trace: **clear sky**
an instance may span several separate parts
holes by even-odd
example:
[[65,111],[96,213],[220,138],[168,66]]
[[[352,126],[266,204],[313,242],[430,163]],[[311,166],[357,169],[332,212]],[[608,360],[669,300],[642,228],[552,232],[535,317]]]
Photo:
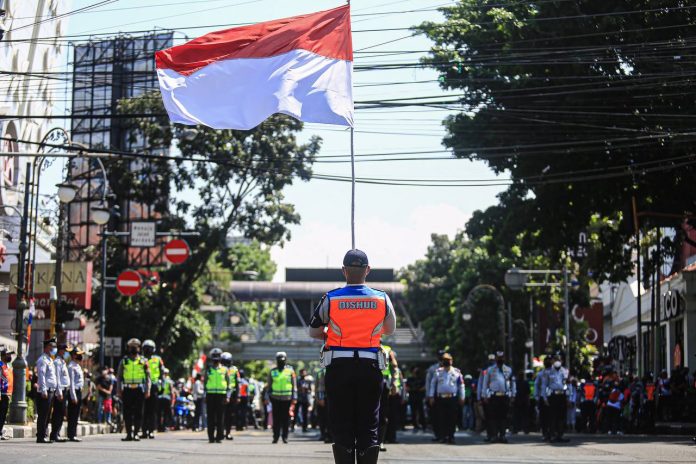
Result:
[[[503,187],[413,187],[358,184],[356,200],[357,247],[366,250],[374,267],[403,267],[424,255],[432,233],[452,234],[462,228],[473,211],[495,203],[495,196]],[[91,11],[71,16],[65,34],[130,31],[148,29],[257,22],[332,8],[343,4],[337,0],[121,0]],[[350,246],[350,184],[313,179],[307,183],[298,183],[287,189],[286,199],[295,204],[302,217],[302,224],[292,228],[292,239],[281,247],[274,248],[273,255],[281,270],[276,278],[282,279],[284,267],[309,267],[340,266],[342,256]],[[429,41],[421,36],[405,38],[411,32],[405,30],[393,31],[359,32],[368,29],[406,28],[426,20],[438,20],[442,17],[438,11],[421,11],[398,14],[394,11],[429,9],[454,3],[446,0],[352,0],[355,64],[416,62],[429,47]],[[440,150],[444,131],[440,123],[446,111],[412,107],[386,110],[356,110],[356,154],[429,150]],[[354,73],[355,101],[436,95],[442,92],[434,81],[438,77],[433,71],[420,68],[358,72]],[[490,179],[495,177],[484,164],[460,160],[358,162],[356,169],[357,177],[445,179],[449,178]],[[349,132],[337,127],[307,124],[303,136],[320,135],[324,140],[321,155],[349,154]],[[350,175],[350,164],[316,163],[315,173]],[[72,10],[92,4],[96,0],[72,0]],[[215,29],[202,28],[184,31],[192,38]],[[380,52],[412,51],[420,53],[385,56]],[[371,53],[359,52],[368,46]]]

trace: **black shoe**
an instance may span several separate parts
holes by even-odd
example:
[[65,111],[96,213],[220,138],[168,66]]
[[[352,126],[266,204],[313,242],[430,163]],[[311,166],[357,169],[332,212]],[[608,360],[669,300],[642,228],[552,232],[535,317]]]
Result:
[[383,445],[385,444],[380,444],[379,446],[379,450],[382,452],[387,452],[387,448]]
[[211,444],[215,443],[215,440],[213,439],[209,439],[209,443]]
[[141,439],[148,439],[149,437],[150,436],[146,433],[142,433],[139,437]]
[[499,437],[497,441],[500,443],[507,444],[508,442],[507,438],[503,437]]
[[219,443],[222,443],[222,439],[217,439],[216,438],[215,443],[221,444]]
[[493,441],[494,440],[490,437],[486,437],[483,441],[487,443],[492,443]]
[[336,464],[355,464],[355,450],[346,448],[341,445],[337,444],[333,444],[333,451],[334,459]]
[[226,440],[230,440],[230,441],[234,439],[234,438],[231,434],[227,434],[225,437]]
[[454,437],[450,437],[446,440],[446,444],[454,445],[455,443]]
[[133,436],[133,441],[140,441],[140,438],[137,434]]
[[378,462],[378,458],[380,450],[380,448],[378,445],[374,445],[360,452],[358,452],[356,456],[357,460],[357,464],[375,464]]
[[148,437],[150,439],[155,439],[155,437],[154,432],[149,432]]
[[82,440],[76,437],[73,437],[68,439],[70,440],[68,441],[73,442],[82,442]]
[[50,444],[54,443],[52,441],[45,438],[38,438],[37,441],[38,444]]
[[134,440],[133,436],[129,435],[128,435],[120,440],[126,442],[130,441],[134,441]]
[[278,438],[274,438],[272,442],[273,444],[277,444],[279,439]]
[[288,439],[286,438],[282,438],[282,440],[284,444],[288,444]]

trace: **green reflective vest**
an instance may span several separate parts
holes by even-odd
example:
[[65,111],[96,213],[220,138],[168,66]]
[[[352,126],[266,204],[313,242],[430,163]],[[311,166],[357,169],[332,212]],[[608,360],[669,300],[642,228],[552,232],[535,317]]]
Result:
[[397,368],[394,373],[393,378],[393,385],[396,389],[400,391],[402,386],[402,376],[400,370]]
[[212,394],[224,394],[227,392],[228,386],[227,374],[228,372],[227,368],[223,366],[216,367],[218,368],[211,367],[208,369],[206,383],[206,392]]
[[277,368],[273,368],[270,373],[272,378],[271,394],[275,396],[291,396],[293,391],[293,380],[294,370],[288,366],[283,369],[282,371]]
[[387,367],[381,371],[384,378],[387,382],[391,382],[391,378],[392,376],[390,368],[390,353],[392,350],[390,346],[386,345],[382,345],[381,347],[384,354],[387,360]]
[[170,395],[171,393],[171,384],[169,380],[170,379],[164,379],[164,383],[162,391],[163,396],[164,395]]
[[229,378],[229,383],[230,389],[234,389],[237,387],[238,377],[238,369],[236,366],[232,366],[228,368]]
[[158,355],[154,355],[148,359],[148,363],[149,367],[151,381],[154,383],[159,381],[161,376],[161,369],[160,371],[161,363],[161,359]]
[[146,362],[143,357],[138,356],[135,360],[128,357],[124,358],[122,371],[123,377],[123,383],[128,384],[144,384],[146,381],[146,377],[145,366]]

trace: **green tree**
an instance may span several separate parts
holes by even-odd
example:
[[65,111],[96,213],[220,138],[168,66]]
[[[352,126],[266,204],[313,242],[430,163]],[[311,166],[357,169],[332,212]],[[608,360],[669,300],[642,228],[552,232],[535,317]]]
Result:
[[[694,210],[695,161],[690,146],[695,137],[691,127],[695,101],[684,97],[691,94],[692,80],[687,49],[695,20],[692,2],[660,0],[603,0],[524,2],[513,0],[460,0],[456,5],[443,8],[444,23],[423,23],[415,29],[434,41],[431,53],[424,63],[440,72],[441,88],[460,92],[459,112],[445,120],[448,134],[443,143],[459,157],[484,160],[496,174],[509,173],[513,183],[485,218],[476,215],[468,229],[485,224],[492,228],[495,242],[510,246],[521,233],[558,263],[567,248],[576,244],[578,233],[592,227],[593,243],[600,249],[588,258],[587,267],[597,280],[624,278],[631,273],[629,244],[632,232],[631,199],[636,196],[638,210],[675,214],[676,218],[643,219],[643,226],[663,225],[681,229],[683,214]],[[675,240],[667,240],[667,253],[677,254],[685,234],[677,234]]]
[[[226,249],[226,238],[233,233],[255,240],[259,244],[277,244],[289,238],[288,225],[300,223],[293,205],[284,200],[283,190],[297,179],[306,181],[312,176],[311,167],[320,146],[320,139],[315,137],[305,144],[299,144],[296,137],[303,127],[301,122],[282,115],[275,116],[251,131],[221,130],[199,127],[194,131],[173,125],[165,117],[159,92],[151,92],[136,98],[121,101],[119,110],[124,115],[138,115],[121,121],[122,127],[129,130],[133,138],[144,138],[150,145],[145,155],[155,155],[174,144],[178,155],[173,160],[153,157],[134,162],[127,158],[108,158],[107,165],[117,202],[129,198],[151,205],[162,215],[161,229],[193,229],[201,235],[189,240],[192,255],[185,263],[160,270],[161,283],[132,299],[120,298],[107,300],[107,334],[153,338],[170,353],[182,361],[196,349],[192,340],[205,340],[208,332],[202,329],[204,318],[197,313],[199,293],[195,288],[205,276],[214,257],[231,271],[230,278],[239,278],[251,263],[258,266],[254,270],[261,277],[268,278],[274,268],[268,257],[258,260],[258,244],[256,250]],[[123,251],[114,246],[108,271],[112,276],[126,265]]]

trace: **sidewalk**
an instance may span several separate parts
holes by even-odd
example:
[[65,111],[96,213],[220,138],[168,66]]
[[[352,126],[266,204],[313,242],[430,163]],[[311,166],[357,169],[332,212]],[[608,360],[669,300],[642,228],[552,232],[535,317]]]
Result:
[[[5,433],[15,439],[35,439],[36,435],[36,423],[31,423],[33,424],[23,426],[21,425],[5,425],[4,429]],[[77,429],[77,436],[82,437],[86,436],[106,434],[110,433],[110,427],[105,424],[97,424],[85,422],[79,422]],[[64,422],[60,435],[60,436],[67,439],[67,427]]]

